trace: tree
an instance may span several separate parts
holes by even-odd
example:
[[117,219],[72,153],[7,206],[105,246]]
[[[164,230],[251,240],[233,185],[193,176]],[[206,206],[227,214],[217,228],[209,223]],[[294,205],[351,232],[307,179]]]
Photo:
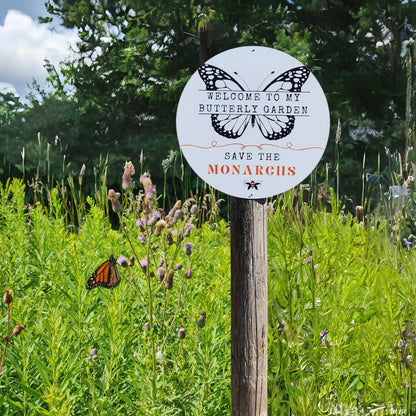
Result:
[[[175,128],[176,106],[184,86],[190,76],[198,67],[201,61],[226,49],[241,45],[254,43],[268,45],[275,43],[284,33],[284,18],[287,8],[285,2],[272,2],[263,0],[258,2],[241,1],[236,4],[226,0],[204,2],[191,0],[122,1],[118,0],[85,1],[50,0],[47,7],[50,12],[61,17],[65,26],[78,28],[81,41],[79,45],[80,54],[76,61],[67,63],[64,69],[76,89],[75,99],[79,104],[80,115],[96,115],[85,128],[89,131],[90,149],[108,148],[129,160],[143,148],[153,177],[160,181],[163,174],[160,162],[170,149],[177,149]],[[297,38],[294,42],[287,42],[294,51],[298,42],[303,53],[307,47],[306,43]]]
[[[401,55],[402,41],[411,37],[416,17],[415,2],[379,0],[358,1],[324,0],[260,1],[236,0],[170,0],[47,0],[48,12],[60,17],[65,27],[76,27],[80,36],[79,53],[75,60],[62,63],[61,71],[65,78],[62,82],[51,68],[50,81],[56,92],[32,105],[25,116],[52,143],[57,135],[62,141],[66,159],[76,171],[85,162],[88,168],[97,164],[101,156],[111,155],[109,175],[110,182],[118,180],[125,160],[136,159],[142,148],[147,158],[144,168],[150,169],[157,184],[164,177],[161,162],[171,149],[177,149],[175,126],[176,106],[185,83],[203,61],[222,51],[236,46],[253,44],[274,47],[289,53],[309,67],[317,77],[327,95],[335,130],[338,118],[342,123],[342,136],[340,145],[342,166],[341,193],[357,197],[361,192],[357,174],[361,169],[361,159],[365,152],[368,170],[376,171],[378,154],[384,155],[384,146],[404,150],[405,128],[411,126],[411,115],[406,118],[406,69]],[[334,163],[333,130],[324,161]],[[41,122],[30,114],[54,115],[55,121]],[[64,87],[70,83],[75,93],[67,94]],[[2,132],[13,134],[11,125]],[[14,123],[20,123],[19,118],[10,116]],[[13,103],[7,113],[14,114]]]
[[[403,152],[406,144],[405,131],[406,69],[401,55],[402,41],[413,35],[407,30],[416,24],[416,6],[414,2],[407,2],[380,0],[354,1],[316,0],[312,1],[298,0],[290,7],[297,26],[310,34],[310,49],[314,58],[312,69],[326,92],[333,120],[340,119],[343,127],[341,144],[343,193],[351,195],[355,193],[355,199],[359,201],[360,185],[357,186],[357,172],[362,171],[362,160],[365,153],[367,165],[372,172],[376,172],[378,155],[384,156],[384,146]],[[331,139],[326,154],[326,161],[333,161],[334,143]]]

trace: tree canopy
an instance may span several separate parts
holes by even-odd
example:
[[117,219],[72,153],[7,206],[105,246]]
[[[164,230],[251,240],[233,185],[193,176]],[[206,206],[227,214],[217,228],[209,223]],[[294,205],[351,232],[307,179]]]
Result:
[[[38,168],[39,133],[56,155],[57,172],[72,171],[75,175],[84,163],[91,173],[102,157],[109,155],[109,164],[118,168],[109,170],[109,180],[117,180],[125,160],[137,158],[142,148],[146,158],[144,167],[151,170],[155,183],[163,177],[162,161],[172,149],[177,149],[175,126],[176,106],[185,83],[198,66],[215,54],[230,48],[245,45],[262,45],[282,50],[292,55],[311,69],[323,87],[328,99],[333,127],[323,162],[335,169],[335,133],[338,118],[343,126],[339,146],[343,176],[341,194],[355,197],[360,193],[357,172],[362,170],[362,157],[366,153],[367,169],[374,172],[378,169],[378,155],[384,155],[384,147],[404,151],[408,145],[413,145],[413,51],[412,38],[416,21],[416,5],[414,1],[360,0],[294,0],[288,1],[206,0],[48,0],[45,4],[49,13],[60,18],[64,27],[77,28],[80,40],[75,60],[61,63],[60,73],[49,66],[49,77],[53,93],[38,92],[27,105],[20,104],[11,94],[0,96],[0,138],[3,144],[4,160],[11,166],[23,169],[21,151],[25,146],[27,171],[33,173]],[[71,86],[70,93],[63,86]]]

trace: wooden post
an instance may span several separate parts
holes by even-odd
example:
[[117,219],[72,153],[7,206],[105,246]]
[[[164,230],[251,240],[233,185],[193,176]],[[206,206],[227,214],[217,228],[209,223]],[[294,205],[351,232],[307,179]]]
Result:
[[231,238],[231,378],[232,416],[267,416],[267,292],[267,231],[266,200],[249,200],[230,197]]

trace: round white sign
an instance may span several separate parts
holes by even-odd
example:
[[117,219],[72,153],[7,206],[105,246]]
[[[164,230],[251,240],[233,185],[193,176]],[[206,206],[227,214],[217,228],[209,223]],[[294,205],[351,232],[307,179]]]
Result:
[[319,161],[325,149],[329,133],[329,110],[324,93],[317,80],[309,70],[293,57],[275,49],[254,46],[231,49],[217,55],[206,62],[194,73],[184,88],[178,104],[176,125],[179,143],[184,156],[196,174],[216,189],[235,197],[261,199],[281,193],[294,187],[310,174]]

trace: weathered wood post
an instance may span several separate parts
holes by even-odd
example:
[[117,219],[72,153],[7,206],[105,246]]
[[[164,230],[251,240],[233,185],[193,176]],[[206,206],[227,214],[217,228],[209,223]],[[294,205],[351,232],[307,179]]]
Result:
[[267,277],[267,221],[265,205],[266,200],[250,200],[231,197],[230,202],[231,236],[231,378],[232,416],[267,416]]
[[[231,242],[231,378],[232,416],[267,416],[267,229],[266,198],[289,190],[306,178],[318,163],[325,149],[329,131],[329,112],[325,96],[319,84],[309,70],[293,57],[274,49],[256,46],[243,46],[220,53],[201,65],[186,84],[177,108],[177,133],[181,150],[193,170],[210,185],[230,196]],[[199,24],[200,60],[204,60],[208,52],[208,20]]]

